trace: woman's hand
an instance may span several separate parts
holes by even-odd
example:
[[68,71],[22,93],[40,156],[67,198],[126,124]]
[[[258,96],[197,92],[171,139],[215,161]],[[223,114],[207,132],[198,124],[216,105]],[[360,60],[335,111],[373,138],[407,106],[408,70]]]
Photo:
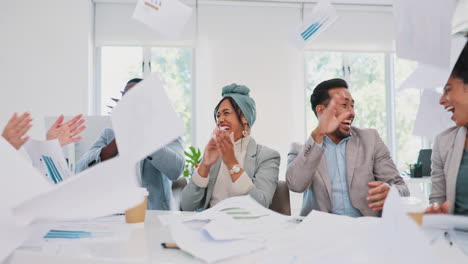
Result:
[[200,176],[205,178],[208,177],[208,174],[211,167],[218,159],[220,155],[220,154],[216,145],[216,141],[214,137],[212,137],[205,148],[202,161],[198,169],[198,173]]
[[238,163],[235,156],[234,150],[233,133],[230,133],[226,131],[221,130],[217,130],[219,131],[216,131],[216,145],[222,158],[224,163],[230,168],[236,164]]
[[450,207],[450,203],[451,202],[447,201],[440,205],[436,203],[431,204],[425,211],[425,214],[449,214]]
[[49,129],[46,136],[47,140],[58,139],[62,147],[70,143],[76,142],[82,139],[82,137],[77,135],[81,133],[87,127],[83,124],[85,121],[81,114],[76,116],[72,119],[67,122],[63,123],[64,119],[64,115],[61,115]]
[[30,124],[32,120],[29,113],[25,113],[20,116],[17,115],[17,113],[14,113],[3,130],[2,135],[15,149],[19,149],[29,138],[29,137],[25,135],[32,125]]

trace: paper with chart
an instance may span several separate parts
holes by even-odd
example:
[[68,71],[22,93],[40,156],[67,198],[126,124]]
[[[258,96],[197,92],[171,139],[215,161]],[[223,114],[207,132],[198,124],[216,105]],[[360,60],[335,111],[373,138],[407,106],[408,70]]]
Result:
[[301,26],[297,29],[293,35],[292,39],[294,43],[297,47],[302,48],[307,45],[310,41],[314,39],[324,31],[338,19],[337,13],[335,9],[332,5],[329,0],[320,0],[314,8],[313,11],[304,18],[304,21]]
[[179,137],[183,135],[184,131],[183,123],[174,110],[164,90],[162,83],[157,75],[154,74],[139,83],[125,94],[114,109],[111,117],[117,144],[119,151],[119,156],[124,158],[126,162],[135,164],[157,150]]
[[58,140],[41,141],[30,139],[24,146],[32,162],[33,166],[37,169],[50,181],[55,184],[63,181],[71,177],[73,174],[70,169],[69,169],[62,151],[60,144]]
[[52,189],[16,206],[13,210],[14,215],[21,221],[27,223],[35,221],[58,221],[90,219],[122,212],[144,201],[145,191],[138,187],[135,175],[135,167],[130,164],[120,156],[99,164],[74,176],[67,181],[54,185]]
[[192,14],[192,8],[185,5],[178,0],[138,0],[136,7],[133,14],[134,19],[150,27],[154,30],[168,37],[175,37],[179,36],[185,25],[186,25]]
[[3,175],[0,186],[0,207],[5,208],[11,208],[39,194],[50,190],[53,186],[38,171],[31,166],[30,161],[27,160],[2,137],[0,137],[0,168],[2,168]]
[[444,69],[449,68],[450,60],[451,25],[453,12],[455,7],[455,0],[433,1],[429,3],[425,0],[394,0],[393,3],[396,31],[396,52],[398,57],[417,61],[423,64],[435,66]]
[[277,213],[264,207],[257,202],[249,195],[233,197],[222,201],[212,208],[205,210],[204,214],[215,212],[213,218],[203,229],[208,232],[213,239],[218,240],[224,240],[248,238],[252,238],[260,236],[273,230],[277,230],[281,229],[288,224],[289,217]]

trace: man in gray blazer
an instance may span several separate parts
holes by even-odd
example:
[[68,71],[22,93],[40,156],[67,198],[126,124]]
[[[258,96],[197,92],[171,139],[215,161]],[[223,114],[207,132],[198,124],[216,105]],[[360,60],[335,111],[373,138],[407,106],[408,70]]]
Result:
[[[172,185],[171,181],[177,180],[184,170],[185,160],[183,152],[182,139],[179,138],[157,151],[153,153],[139,163],[138,166],[140,175],[139,176],[141,185],[147,189],[149,193],[147,208],[151,210],[169,210],[172,197]],[[78,160],[76,171],[79,172],[88,168],[99,162],[112,158],[119,154],[113,130],[109,128],[105,128],[101,133],[99,137],[94,143],[86,154]],[[127,84],[124,90],[124,94],[141,80],[142,79],[132,79]]]
[[398,188],[400,195],[407,196],[409,192],[395,165],[387,148],[375,129],[361,129],[351,126],[355,116],[354,107],[354,101],[348,89],[347,83],[341,79],[332,79],[320,83],[315,89],[311,97],[312,109],[319,120],[319,125],[313,131],[304,145],[292,144],[288,157],[288,164],[286,179],[289,189],[295,192],[304,192],[301,215],[305,216],[312,210],[316,210],[355,217],[364,216],[379,216],[391,185]]

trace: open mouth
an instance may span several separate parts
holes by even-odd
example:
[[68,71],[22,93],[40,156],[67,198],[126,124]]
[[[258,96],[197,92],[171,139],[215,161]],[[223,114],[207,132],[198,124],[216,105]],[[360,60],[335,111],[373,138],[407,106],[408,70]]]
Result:
[[353,120],[352,119],[349,119],[342,121],[341,125],[345,130],[349,130],[351,126]]
[[219,129],[225,131],[231,130],[230,129],[230,127],[228,126],[222,125],[224,126],[219,126]]
[[455,120],[454,116],[455,110],[456,109],[452,106],[449,106],[445,108],[447,110],[445,111],[452,112],[453,114],[451,118],[454,122]]

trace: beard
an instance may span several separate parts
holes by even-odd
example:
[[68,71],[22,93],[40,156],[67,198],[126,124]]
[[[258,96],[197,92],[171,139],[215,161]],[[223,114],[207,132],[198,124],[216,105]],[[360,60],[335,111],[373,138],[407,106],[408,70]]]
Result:
[[332,134],[336,137],[340,139],[343,139],[349,136],[350,132],[350,131],[346,133],[343,132],[339,129],[341,128],[337,128]]

